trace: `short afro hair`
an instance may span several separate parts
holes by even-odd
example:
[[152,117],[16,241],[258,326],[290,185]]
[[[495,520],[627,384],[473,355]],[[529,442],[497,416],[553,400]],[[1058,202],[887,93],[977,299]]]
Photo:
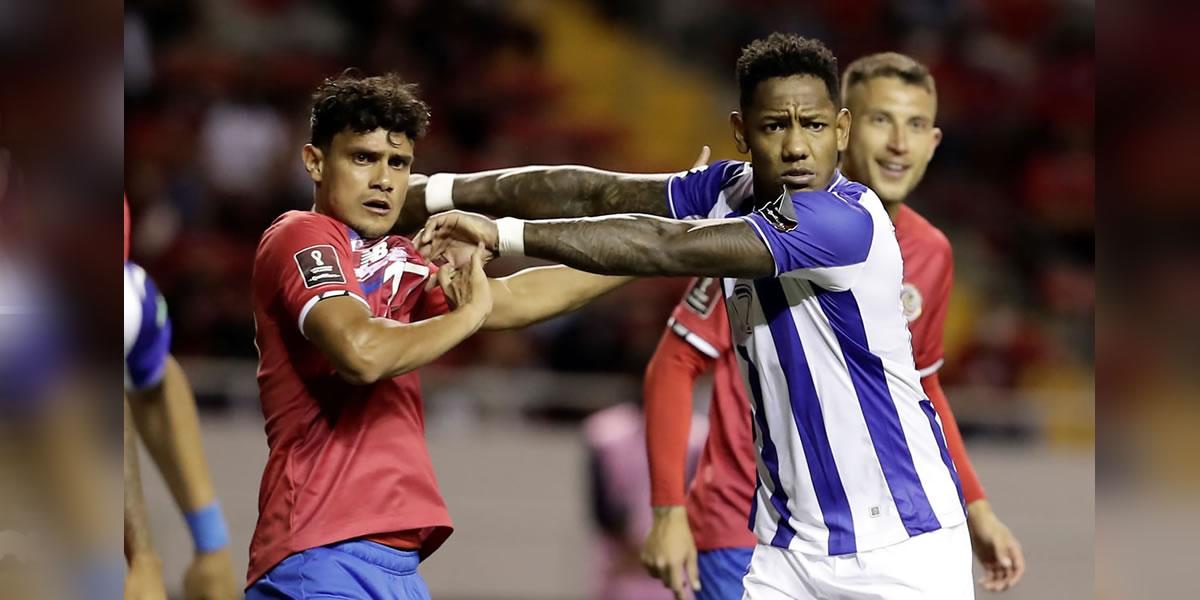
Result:
[[750,105],[757,86],[763,81],[777,77],[788,77],[798,75],[808,75],[818,77],[825,83],[829,96],[835,107],[841,108],[837,59],[826,45],[817,39],[776,32],[765,38],[755,40],[743,48],[736,67],[736,75],[740,93],[739,102],[743,110]]
[[850,88],[857,84],[883,77],[894,77],[908,84],[921,87],[936,96],[936,88],[934,79],[927,67],[912,57],[894,52],[885,52],[865,56],[854,61],[847,68],[843,77],[842,97],[848,97]]
[[310,124],[311,133],[310,144],[322,148],[328,148],[336,134],[348,130],[358,133],[365,133],[381,128],[393,133],[403,133],[414,141],[424,135],[430,119],[429,107],[417,95],[418,86],[406,82],[396,73],[364,77],[351,68],[337,77],[325,79],[313,94]]

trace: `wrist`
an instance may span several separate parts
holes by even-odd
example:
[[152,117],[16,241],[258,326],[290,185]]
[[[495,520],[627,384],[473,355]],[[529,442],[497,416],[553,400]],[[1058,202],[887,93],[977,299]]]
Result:
[[652,507],[652,512],[655,519],[673,518],[682,517],[686,518],[686,505],[657,505]]
[[452,195],[455,173],[436,173],[430,176],[425,186],[425,205],[427,210],[431,215],[452,210],[454,206]]
[[184,518],[192,537],[194,548],[196,554],[208,554],[220,551],[227,547],[229,543],[229,532],[219,502],[215,500],[204,507],[185,513]]
[[967,504],[966,507],[968,520],[977,520],[994,514],[990,503],[985,499],[978,499]]
[[525,229],[525,221],[520,219],[505,217],[495,221],[497,232],[497,246],[496,251],[499,256],[525,256],[525,249],[524,233]]

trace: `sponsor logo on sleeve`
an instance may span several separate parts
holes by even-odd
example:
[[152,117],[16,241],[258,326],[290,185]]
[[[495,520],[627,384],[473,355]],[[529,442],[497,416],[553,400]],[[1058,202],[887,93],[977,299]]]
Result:
[[335,249],[329,244],[310,246],[294,254],[294,258],[306,288],[312,288],[332,284],[345,284],[346,280],[341,268]]
[[763,206],[758,212],[763,217],[777,230],[784,233],[794,230],[798,224],[795,213],[795,208],[792,204],[790,196],[785,189],[777,198]]

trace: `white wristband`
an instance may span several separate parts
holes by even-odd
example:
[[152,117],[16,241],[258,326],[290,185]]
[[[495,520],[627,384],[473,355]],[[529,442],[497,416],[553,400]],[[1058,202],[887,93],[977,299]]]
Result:
[[452,189],[455,177],[455,173],[436,173],[429,177],[425,189],[425,204],[429,214],[435,214],[453,209]]
[[524,256],[524,236],[525,220],[507,217],[496,220],[498,235],[498,250],[499,256]]

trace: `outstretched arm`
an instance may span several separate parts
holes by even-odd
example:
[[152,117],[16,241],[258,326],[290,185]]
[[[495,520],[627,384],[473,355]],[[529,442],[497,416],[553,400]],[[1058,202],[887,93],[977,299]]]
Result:
[[574,310],[631,280],[633,278],[604,276],[580,271],[563,266],[549,266],[525,269],[505,278],[490,280],[494,308],[481,327],[487,330],[516,329]]
[[501,253],[502,241],[508,248],[503,253],[519,253],[560,263],[580,270],[607,275],[642,276],[703,276],[749,278],[769,277],[775,275],[775,264],[771,252],[746,221],[738,219],[722,219],[702,221],[681,221],[645,215],[619,215],[607,217],[521,222],[507,223],[505,236],[501,236],[496,223],[479,215],[455,211],[431,218],[419,240],[423,253],[438,256],[455,243],[481,241],[495,253]]
[[[394,230],[403,234],[415,232],[433,214],[454,208],[493,215],[533,219],[562,218],[627,213],[636,213],[669,216],[667,183],[672,173],[640,174],[606,171],[584,166],[530,166],[464,174],[437,174],[434,179],[415,175],[410,182],[401,216]],[[707,165],[710,154],[709,146],[704,146],[691,168]]]

